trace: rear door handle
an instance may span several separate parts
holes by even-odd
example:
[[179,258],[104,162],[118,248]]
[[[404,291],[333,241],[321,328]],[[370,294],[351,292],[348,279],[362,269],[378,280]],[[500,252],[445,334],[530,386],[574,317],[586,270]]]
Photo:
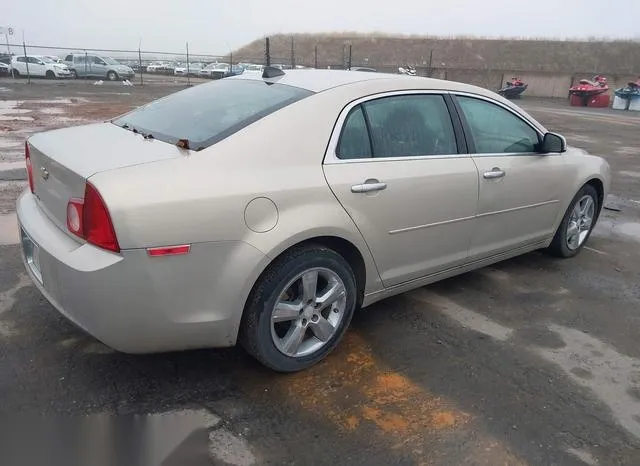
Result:
[[504,177],[506,174],[506,172],[497,167],[495,167],[490,171],[484,172],[483,177],[486,179],[496,179]]
[[385,190],[387,187],[387,183],[380,182],[374,181],[376,182],[366,182],[363,184],[354,185],[350,188],[352,193],[366,193]]

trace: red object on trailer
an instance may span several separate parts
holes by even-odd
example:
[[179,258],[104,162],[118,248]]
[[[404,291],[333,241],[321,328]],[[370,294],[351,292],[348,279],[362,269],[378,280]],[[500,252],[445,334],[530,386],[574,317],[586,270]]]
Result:
[[610,103],[610,98],[609,94],[605,93],[603,94],[599,94],[588,98],[587,107],[595,107],[604,108],[609,107]]
[[[610,98],[608,94],[609,88],[607,82],[607,78],[598,74],[591,80],[583,79],[576,85],[571,87],[569,91],[570,95],[570,104],[573,106],[586,106],[599,107],[608,106]],[[606,105],[602,105],[606,102]]]

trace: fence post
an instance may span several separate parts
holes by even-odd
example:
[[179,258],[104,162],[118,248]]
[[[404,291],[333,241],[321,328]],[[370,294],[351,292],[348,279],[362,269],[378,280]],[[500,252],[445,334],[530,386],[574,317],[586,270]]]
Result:
[[352,44],[349,44],[348,64],[348,70],[351,70],[352,62]]
[[316,43],[314,50],[314,66],[316,70],[318,67],[318,47]]
[[30,78],[29,63],[27,55],[26,46],[24,39],[23,40],[23,49],[24,53],[25,61],[27,72],[28,80],[28,84],[30,84]]
[[88,77],[87,68],[88,55],[87,57],[87,52],[85,49],[84,71],[85,69],[84,75],[84,77],[85,81]]
[[139,60],[139,65],[140,81],[140,85],[143,86],[143,70],[142,65],[141,54],[140,45],[138,50]]
[[291,69],[295,69],[295,61],[294,44],[294,39],[295,38],[291,37]]
[[432,77],[432,63],[433,53],[433,49],[431,49],[430,52],[429,59],[429,63],[428,76],[431,77]]
[[188,42],[186,42],[186,55],[187,73],[187,85],[190,86],[190,76],[189,57],[189,51]]
[[265,40],[265,56],[266,66],[270,66],[271,65],[270,46],[270,42],[269,37],[266,37]]

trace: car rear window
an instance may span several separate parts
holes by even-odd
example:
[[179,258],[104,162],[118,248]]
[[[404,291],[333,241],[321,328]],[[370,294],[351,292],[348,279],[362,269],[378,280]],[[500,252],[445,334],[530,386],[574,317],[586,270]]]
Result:
[[200,85],[178,92],[139,108],[112,121],[115,124],[128,130],[138,132],[147,137],[174,144],[181,140],[187,140],[189,149],[200,150],[210,146],[258,120],[284,107],[313,94],[311,91],[295,87],[255,80],[223,79],[215,82]]

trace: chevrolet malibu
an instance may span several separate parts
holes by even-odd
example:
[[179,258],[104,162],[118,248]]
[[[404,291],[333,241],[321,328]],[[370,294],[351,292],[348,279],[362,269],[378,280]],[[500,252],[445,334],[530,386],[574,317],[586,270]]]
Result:
[[266,68],[263,75],[245,75],[197,86],[163,98],[107,122],[34,134],[25,144],[29,183],[17,206],[25,267],[36,286],[65,317],[109,346],[124,352],[139,353],[231,346],[239,342],[262,363],[275,370],[287,372],[305,369],[325,357],[343,337],[355,310],[395,294],[541,248],[563,258],[576,255],[589,238],[609,188],[609,166],[603,159],[567,146],[563,137],[549,131],[517,106],[487,90],[454,82],[365,72]]

